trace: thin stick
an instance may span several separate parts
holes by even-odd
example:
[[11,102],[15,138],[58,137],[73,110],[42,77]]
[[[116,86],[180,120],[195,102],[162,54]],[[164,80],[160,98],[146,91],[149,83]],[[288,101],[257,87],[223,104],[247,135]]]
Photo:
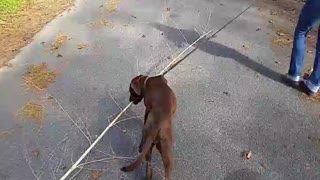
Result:
[[[160,75],[163,75],[168,72],[171,67],[177,63],[176,61],[186,52],[202,39],[209,34],[213,32],[214,29],[211,29],[211,30],[201,36],[195,41],[191,44],[185,49],[170,63],[165,67],[163,71],[160,72]],[[249,9],[253,5],[251,5],[249,6],[235,17],[232,19],[222,27],[214,33],[213,34],[211,37],[215,35],[221,31],[234,21],[236,19]]]
[[87,155],[93,148],[102,138],[105,134],[115,123],[125,112],[132,104],[133,103],[129,103],[118,115],[107,127],[101,134],[91,145],[84,153],[69,170],[68,170],[66,174],[59,179],[61,180],[65,180],[71,173],[74,169],[76,169],[79,164]]
[[79,126],[74,120],[74,118],[73,120],[67,111],[66,111],[56,97],[55,97],[51,94],[49,94],[55,101],[63,112],[67,115],[68,119],[71,120],[71,121],[79,130],[85,137],[88,141],[90,145],[91,144],[92,144],[91,140],[89,138]]

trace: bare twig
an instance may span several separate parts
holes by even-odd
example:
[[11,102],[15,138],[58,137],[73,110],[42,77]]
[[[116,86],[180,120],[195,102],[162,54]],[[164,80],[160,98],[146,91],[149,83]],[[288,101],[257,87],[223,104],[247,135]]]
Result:
[[108,94],[116,105],[119,109],[120,110],[122,110],[121,106],[120,106],[113,96],[111,94],[108,90],[107,92]]
[[212,11],[210,7],[210,14],[209,14],[207,22],[205,27],[203,33],[205,33],[210,22],[212,14]]
[[55,101],[63,112],[67,115],[68,118],[78,129],[85,137],[88,141],[90,145],[92,144],[91,140],[89,138],[78,125],[65,109],[63,107],[56,97],[54,97],[51,93],[50,95]]
[[115,123],[115,125],[116,125],[123,122],[133,119],[139,119],[143,117],[144,116],[135,116],[127,118],[126,118]]
[[104,158],[91,161],[86,162],[78,165],[77,168],[84,166],[88,164],[90,164],[98,162],[102,162],[107,161],[120,159],[127,160],[132,160],[136,158],[129,157],[113,156],[110,157]]
[[34,170],[31,165],[30,160],[28,157],[28,153],[26,144],[24,144],[25,148],[25,152],[24,156],[25,154],[25,159],[28,165],[28,166],[36,180],[39,180],[39,178],[36,174]]
[[189,45],[189,42],[188,41],[180,29],[178,24],[172,19],[170,20],[175,24],[177,29],[178,29],[179,32],[182,36],[188,45]]

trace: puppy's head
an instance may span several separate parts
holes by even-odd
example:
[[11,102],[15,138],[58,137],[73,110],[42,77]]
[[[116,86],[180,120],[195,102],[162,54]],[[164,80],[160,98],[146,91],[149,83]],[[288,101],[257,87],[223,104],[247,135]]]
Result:
[[129,88],[130,96],[129,101],[134,103],[135,105],[142,101],[143,97],[142,91],[144,84],[145,77],[141,75],[134,77],[131,81]]

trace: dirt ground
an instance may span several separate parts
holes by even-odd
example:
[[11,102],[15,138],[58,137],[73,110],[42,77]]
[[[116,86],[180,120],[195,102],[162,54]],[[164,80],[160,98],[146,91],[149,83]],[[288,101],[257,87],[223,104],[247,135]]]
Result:
[[[0,12],[0,55],[0,67],[5,66],[13,66],[7,62],[14,58],[14,56],[18,54],[20,49],[31,41],[33,36],[55,17],[62,12],[69,8],[73,4],[74,0],[30,0],[23,2],[17,11],[9,13],[7,12]],[[5,2],[0,2],[1,3],[7,3]]]
[[[268,21],[269,25],[271,26],[274,31],[275,35],[275,39],[273,39],[273,44],[283,46],[292,46],[292,36],[297,22],[299,17],[300,12],[304,4],[305,0],[257,0],[257,5],[260,9],[261,15],[265,17]],[[308,35],[308,50],[311,55],[313,50],[316,46],[317,34],[317,29],[315,29]],[[288,41],[275,41],[276,38],[281,39],[285,39]]]

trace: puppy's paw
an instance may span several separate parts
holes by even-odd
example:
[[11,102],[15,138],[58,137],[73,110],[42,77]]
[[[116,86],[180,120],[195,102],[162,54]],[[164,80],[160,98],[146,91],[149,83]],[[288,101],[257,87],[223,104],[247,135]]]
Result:
[[128,172],[128,171],[127,167],[122,167],[120,170],[124,172]]

